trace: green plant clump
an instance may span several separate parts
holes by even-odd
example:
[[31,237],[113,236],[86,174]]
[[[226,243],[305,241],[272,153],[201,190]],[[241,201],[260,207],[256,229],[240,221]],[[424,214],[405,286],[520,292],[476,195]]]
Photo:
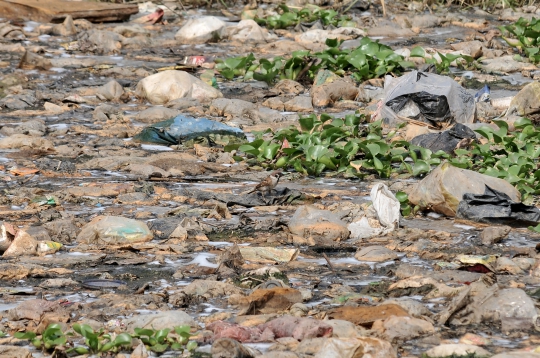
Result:
[[[470,56],[458,54],[448,54],[444,55],[437,51],[440,61],[439,61],[434,57],[428,57],[425,50],[422,47],[418,46],[411,50],[410,57],[419,57],[425,59],[426,63],[434,65],[436,69],[438,74],[448,73],[452,62],[456,61],[456,62],[458,66],[462,65],[462,62],[465,61],[466,65],[468,65],[472,63],[474,59]],[[458,60],[462,60],[464,61],[457,61]]]
[[286,60],[282,57],[276,57],[271,60],[265,59],[256,60],[252,53],[247,56],[229,58],[225,60],[216,60],[216,70],[224,77],[230,80],[236,77],[243,76],[244,80],[254,79],[271,83],[278,79],[285,79],[298,80],[301,75],[305,74],[308,78],[313,79],[319,70],[324,69],[329,70],[339,75],[349,74],[358,82],[372,78],[377,78],[389,73],[398,75],[407,69],[414,67],[413,63],[405,60],[403,56],[396,54],[390,47],[365,37],[360,40],[360,46],[352,50],[339,50],[340,41],[336,39],[327,39],[325,44],[329,47],[321,52],[312,53],[306,50],[293,52],[291,58]]
[[540,62],[540,20],[533,17],[531,21],[521,18],[514,24],[499,27],[503,35],[503,39],[512,47],[517,48],[520,52],[524,52],[531,62],[536,63]]
[[[364,177],[373,173],[384,179],[392,175],[417,176],[425,174],[444,160],[455,166],[506,180],[517,188],[521,193],[524,201],[540,193],[540,132],[528,118],[521,118],[514,123],[515,131],[508,133],[508,124],[504,121],[493,121],[499,128],[483,127],[475,131],[485,138],[485,144],[473,143],[469,149],[457,149],[451,154],[440,151],[434,153],[428,149],[412,145],[404,140],[392,140],[396,132],[392,131],[383,136],[381,120],[369,124],[363,115],[356,113],[341,119],[323,113],[319,118],[314,115],[300,118],[300,129],[293,126],[273,132],[269,130],[257,134],[254,142],[224,147],[227,151],[238,150],[234,158],[270,168],[291,168],[303,174],[318,176],[325,172],[340,173],[347,177]],[[411,213],[406,197],[399,193],[398,197],[404,213]]]
[[320,20],[324,27],[331,25],[335,27],[356,27],[356,23],[352,21],[350,16],[341,15],[336,11],[332,9],[325,9],[312,5],[298,10],[290,8],[285,5],[280,5],[279,7],[281,14],[268,16],[263,18],[255,17],[255,21],[261,26],[265,26],[271,29],[282,29],[295,26],[301,23],[309,23]]
[[[342,120],[323,113],[319,119],[315,114],[300,118],[300,130],[293,126],[275,132],[269,131],[258,133],[254,141],[243,145],[232,145],[224,148],[229,151],[236,150],[247,154],[247,160],[259,165],[276,168],[293,168],[300,173],[319,176],[324,171],[334,171],[349,177],[364,177],[371,174],[376,174],[383,178],[389,178],[392,172],[409,174],[415,176],[429,172],[430,166],[440,164],[442,158],[449,158],[448,154],[441,151],[434,153],[427,149],[412,145],[405,141],[390,141],[396,132],[394,131],[383,137],[381,120],[368,124],[365,116],[358,113],[347,115]],[[243,156],[234,156],[238,160],[244,160]]]
[[[60,324],[55,323],[48,326],[41,336],[33,332],[17,332],[14,336],[20,339],[28,339],[36,348],[41,349],[46,352],[54,350],[58,347],[63,347],[68,348],[64,353],[71,354],[99,354],[107,352],[133,351],[132,340],[137,337],[153,352],[160,353],[170,350],[183,352],[185,350],[192,352],[197,348],[196,342],[188,340],[191,336],[190,330],[190,326],[182,326],[174,327],[175,336],[168,336],[172,329],[163,329],[159,330],[134,328],[135,334],[122,333],[117,335],[105,333],[103,329],[95,332],[89,325],[83,324],[73,324],[73,332],[64,333]],[[76,333],[83,338],[84,344],[77,340]]]

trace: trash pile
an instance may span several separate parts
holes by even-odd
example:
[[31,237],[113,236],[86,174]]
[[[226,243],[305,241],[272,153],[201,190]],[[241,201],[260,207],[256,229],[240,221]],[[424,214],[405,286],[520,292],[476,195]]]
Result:
[[50,1],[0,0],[0,191],[0,358],[29,357],[260,357],[264,358],[387,357],[539,357],[540,241],[540,168],[538,19],[540,11],[534,6],[454,3],[384,2],[327,3],[319,1],[226,3],[166,2],[121,3]]

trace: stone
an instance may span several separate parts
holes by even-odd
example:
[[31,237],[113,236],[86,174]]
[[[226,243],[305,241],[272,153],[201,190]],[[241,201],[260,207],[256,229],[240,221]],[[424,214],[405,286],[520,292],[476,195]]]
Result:
[[221,92],[197,78],[184,71],[168,70],[147,77],[140,81],[136,87],[135,94],[140,98],[146,99],[153,104],[164,104],[170,101],[180,98],[193,98],[202,102],[223,97]]
[[155,106],[142,111],[135,117],[136,120],[143,123],[155,123],[159,122],[173,118],[182,113],[182,111],[175,109],[168,108],[159,106]]
[[533,321],[537,315],[534,303],[530,296],[523,290],[516,288],[506,288],[496,292],[490,297],[479,305],[477,314],[483,322],[490,322],[501,323],[503,332],[514,329],[523,330],[529,329],[533,325]]
[[397,260],[399,256],[395,252],[382,246],[369,246],[362,249],[356,253],[354,257],[358,260],[361,261],[378,262],[382,262],[392,260]]
[[481,61],[482,68],[484,72],[488,73],[499,74],[506,74],[526,70],[537,70],[536,66],[529,63],[523,62],[519,62],[513,59],[513,56],[508,55],[492,59],[485,59]]
[[262,107],[263,106],[267,107],[273,110],[284,111],[285,107],[284,106],[284,102],[278,97],[273,97],[269,98],[262,103]]
[[298,96],[284,103],[284,107],[285,111],[298,112],[306,113],[309,112],[313,112],[313,107],[311,98],[306,96]]
[[326,210],[320,210],[308,205],[309,206],[301,206],[298,208],[289,222],[288,226],[291,233],[304,238],[311,238],[319,245],[330,245],[337,241],[345,240],[350,235],[346,225],[338,215]]
[[507,237],[511,230],[511,227],[507,226],[497,226],[493,227],[488,227],[484,228],[480,235],[480,239],[482,240],[482,244],[488,246],[495,244],[500,242]]
[[305,89],[304,86],[297,82],[289,79],[285,79],[281,80],[274,86],[273,91],[277,92],[280,95],[298,95],[304,92]]
[[277,36],[273,34],[270,34],[266,28],[261,28],[254,20],[251,19],[241,20],[238,25],[227,28],[229,40],[236,41],[243,43],[249,42],[256,43],[266,43],[272,41],[277,40]]
[[[368,337],[360,337],[358,338],[329,338],[324,340],[321,347],[317,349],[314,358],[326,358],[330,357],[349,358],[365,357],[366,358],[397,358],[397,354],[396,351],[389,342],[381,339]],[[304,357],[308,355],[301,355]]]
[[507,257],[499,257],[496,262],[495,264],[495,268],[498,274],[499,273],[507,273],[515,275],[523,274],[524,273],[522,269],[514,262],[509,258]]
[[32,353],[26,348],[17,346],[3,345],[0,344],[0,358],[32,358]]
[[468,41],[456,43],[450,45],[453,50],[458,51],[459,51],[463,54],[468,55],[476,59],[482,56],[483,54],[483,46],[482,42],[481,42],[477,40],[473,41]]
[[500,353],[491,357],[492,358],[540,358],[540,353],[529,352],[521,351],[513,351],[515,352],[510,352]]
[[18,230],[10,246],[3,253],[2,257],[16,257],[26,255],[35,255],[37,251],[38,242],[31,236],[23,230]]
[[528,84],[522,89],[518,93],[512,100],[509,108],[508,113],[516,113],[520,116],[526,116],[540,112],[540,82],[536,81]]
[[444,358],[452,356],[453,357],[469,356],[473,355],[476,357],[491,357],[492,355],[490,352],[478,346],[470,344],[442,344],[433,348],[432,348],[425,352],[426,358]]
[[239,315],[248,314],[264,314],[281,312],[289,309],[293,304],[302,302],[303,300],[301,292],[295,289],[291,288],[277,287],[279,288],[261,289],[257,289],[250,295],[245,298],[244,302],[240,305],[241,307]]
[[8,137],[0,138],[0,149],[14,149],[29,148],[46,152],[54,150],[54,144],[50,140],[38,137],[22,134],[15,134]]
[[113,245],[118,244],[146,242],[153,239],[153,234],[145,223],[135,220],[127,218],[115,216],[98,216],[82,228],[76,240],[80,243]]
[[373,323],[378,320],[383,320],[393,316],[408,317],[407,311],[395,304],[384,304],[377,306],[360,306],[356,307],[352,306],[343,306],[331,309],[327,311],[327,316],[332,319],[345,320],[349,321],[357,325],[361,325],[370,328]]
[[115,80],[111,80],[106,84],[97,89],[97,94],[98,98],[110,101],[115,100],[119,100],[124,94],[124,90],[122,86]]
[[59,36],[72,36],[77,34],[77,30],[74,23],[73,19],[71,15],[67,15],[63,23],[54,25],[52,28],[52,33]]
[[129,318],[124,321],[127,332],[133,332],[134,328],[147,328],[159,330],[160,329],[172,328],[176,326],[188,325],[191,327],[196,328],[197,324],[190,315],[180,310],[176,310],[172,311],[161,311],[155,314],[143,314]]
[[405,341],[434,333],[435,329],[432,323],[417,318],[392,316],[384,321],[380,320],[373,323],[372,330],[376,332],[380,336],[392,342],[398,342]]
[[189,19],[175,35],[175,39],[183,43],[190,44],[200,44],[213,41],[216,41],[222,38],[226,23],[218,18],[213,16],[205,16],[194,19]]

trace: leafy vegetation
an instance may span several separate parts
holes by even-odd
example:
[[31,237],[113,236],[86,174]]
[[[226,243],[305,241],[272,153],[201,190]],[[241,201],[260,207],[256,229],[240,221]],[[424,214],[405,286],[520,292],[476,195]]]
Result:
[[531,21],[521,18],[514,24],[499,27],[503,34],[503,39],[512,47],[517,48],[520,52],[524,53],[531,62],[536,63],[540,62],[540,19],[532,18]]
[[255,21],[261,26],[265,26],[271,29],[282,29],[295,26],[301,23],[310,23],[319,20],[325,26],[331,25],[337,27],[356,27],[356,23],[352,21],[350,16],[341,15],[336,11],[332,9],[324,9],[314,5],[309,6],[298,10],[290,8],[285,5],[280,5],[279,8],[280,14],[267,16],[263,18],[255,17]]
[[440,62],[436,57],[427,56],[426,51],[422,47],[418,46],[411,50],[410,57],[417,57],[424,58],[427,64],[432,64],[436,67],[437,73],[448,73],[450,68],[451,63],[455,61],[458,65],[462,65],[464,61],[467,66],[472,63],[474,59],[470,56],[458,54],[448,54],[444,55],[437,51],[437,54],[440,59]]
[[244,57],[235,57],[224,60],[216,60],[216,68],[222,76],[229,80],[241,76],[246,80],[254,79],[271,83],[278,79],[286,79],[297,80],[305,74],[308,78],[313,79],[319,70],[326,69],[340,75],[350,74],[357,82],[372,78],[380,77],[390,73],[398,75],[403,71],[414,66],[412,62],[406,61],[402,56],[397,54],[389,47],[367,37],[363,37],[358,48],[350,50],[342,50],[338,48],[341,42],[336,39],[327,39],[325,44],[329,47],[321,52],[312,53],[306,50],[293,52],[291,58],[286,60],[282,57],[276,57],[271,60],[265,59],[256,60],[252,53]]
[[[300,118],[300,129],[293,126],[273,132],[269,130],[257,133],[254,142],[238,145],[232,145],[224,148],[229,151],[236,150],[235,160],[247,160],[250,164],[271,168],[290,168],[304,174],[318,176],[327,171],[341,174],[347,177],[363,177],[374,174],[386,179],[392,175],[411,176],[424,175],[444,160],[455,166],[506,180],[517,188],[522,194],[522,200],[530,199],[532,194],[540,194],[540,132],[529,119],[523,118],[514,123],[516,131],[508,133],[508,124],[504,121],[493,121],[499,126],[496,130],[487,126],[476,130],[485,140],[485,144],[473,143],[469,149],[456,149],[452,155],[441,151],[434,153],[428,149],[412,145],[405,141],[394,139],[395,131],[383,134],[381,122],[368,123],[365,116],[357,113],[345,116],[342,120],[323,113],[319,118],[315,114]],[[406,214],[411,212],[406,195],[398,194],[398,199],[402,205],[401,209]]]
[[[127,333],[115,334],[105,333],[103,329],[96,332],[89,325],[83,324],[73,324],[73,332],[63,333],[62,329],[60,324],[51,324],[46,329],[41,336],[33,332],[18,332],[14,335],[16,338],[29,340],[35,347],[44,351],[51,351],[58,347],[69,347],[65,352],[68,354],[99,354],[107,352],[132,351],[132,342],[134,338],[140,339],[147,347],[150,350],[157,353],[162,353],[168,350],[179,351],[181,352],[185,350],[191,352],[195,350],[197,346],[196,342],[188,340],[191,336],[189,325],[174,327],[175,336],[170,336],[171,330],[167,329],[160,330],[135,328],[135,334],[131,335]],[[74,340],[76,333],[84,339],[84,344]]]

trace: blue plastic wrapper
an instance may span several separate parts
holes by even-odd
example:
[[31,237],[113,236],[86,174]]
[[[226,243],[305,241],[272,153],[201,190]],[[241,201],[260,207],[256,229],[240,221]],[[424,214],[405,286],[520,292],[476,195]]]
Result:
[[173,145],[182,144],[187,145],[195,143],[199,143],[209,145],[224,145],[244,142],[246,138],[244,133],[241,129],[229,126],[219,122],[205,118],[195,118],[182,115],[178,115],[177,117],[151,125],[145,128],[132,139],[136,142],[149,143],[167,145]]
[[490,89],[488,85],[486,84],[484,87],[475,94],[475,101],[478,102],[489,102],[490,100]]

